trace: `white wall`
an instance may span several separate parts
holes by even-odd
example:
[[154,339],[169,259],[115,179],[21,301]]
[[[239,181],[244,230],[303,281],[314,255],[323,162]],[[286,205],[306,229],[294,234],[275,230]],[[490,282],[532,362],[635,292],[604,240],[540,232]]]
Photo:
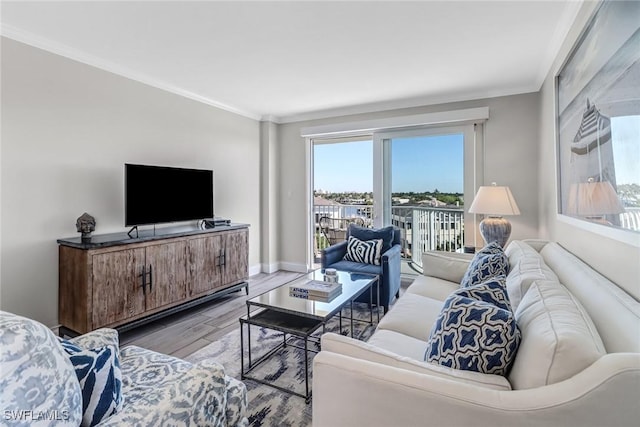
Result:
[[215,174],[215,214],[251,225],[249,265],[254,269],[260,266],[260,144],[260,122],[223,111],[8,39],[2,38],[2,93],[1,224],[2,228],[0,294],[3,309],[33,318],[51,326],[57,325],[57,299],[58,275],[56,239],[76,236],[75,219],[85,211],[97,218],[96,234],[124,231],[123,182],[123,166],[124,162],[213,169]]
[[[628,244],[614,238],[614,229],[602,225],[588,224],[584,221],[568,223],[557,215],[557,201],[555,111],[555,89],[554,78],[588,20],[597,3],[585,2],[580,11],[573,26],[564,43],[541,89],[540,130],[540,168],[538,173],[540,190],[539,203],[541,237],[556,241],[604,275],[624,288],[638,299],[640,298],[640,245]],[[628,232],[626,235],[640,243],[640,235]],[[596,233],[585,226],[595,227]]]
[[319,120],[292,123],[280,125],[280,211],[281,223],[279,237],[279,258],[290,266],[305,266],[307,245],[305,209],[306,205],[305,168],[306,144],[300,133],[301,128],[329,124],[462,109],[488,106],[490,117],[485,127],[485,157],[484,178],[485,184],[494,181],[502,185],[509,185],[523,215],[508,218],[513,226],[512,239],[538,237],[538,156],[539,94],[527,94],[461,102]]

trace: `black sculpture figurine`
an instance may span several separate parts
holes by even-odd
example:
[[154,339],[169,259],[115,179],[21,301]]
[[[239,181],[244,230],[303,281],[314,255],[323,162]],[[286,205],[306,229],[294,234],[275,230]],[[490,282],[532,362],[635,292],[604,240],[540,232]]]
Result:
[[91,234],[95,229],[96,222],[94,217],[85,212],[77,219],[76,224],[77,231],[81,233],[81,241],[87,241],[91,240]]

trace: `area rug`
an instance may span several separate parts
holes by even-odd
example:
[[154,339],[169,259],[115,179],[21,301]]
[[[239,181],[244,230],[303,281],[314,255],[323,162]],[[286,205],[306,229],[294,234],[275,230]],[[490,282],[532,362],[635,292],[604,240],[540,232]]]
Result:
[[[309,404],[305,404],[305,399],[248,379],[244,379],[248,392],[248,413],[249,425],[255,427],[302,427],[311,426],[313,399]],[[287,346],[275,354],[255,370],[251,372],[251,376],[265,379],[287,389],[292,389],[304,395],[305,389],[304,362],[304,351],[292,346]],[[214,360],[224,366],[226,374],[240,380],[240,331],[239,327],[219,340],[199,350],[186,358],[190,363],[206,359]],[[268,329],[251,326],[252,359],[254,360],[275,347],[282,342],[282,334]],[[354,303],[354,318],[363,322],[354,322],[354,335],[360,339],[365,340],[369,338],[375,329],[375,325],[369,324],[370,312],[366,304]],[[343,320],[340,333],[338,317],[334,317],[327,323],[327,331],[349,335],[350,331],[349,320]],[[309,352],[310,381],[312,378],[312,361],[315,353]],[[245,325],[245,365],[247,362],[247,338]],[[319,351],[319,344],[310,343],[309,348]],[[349,309],[343,310],[343,316],[349,317]],[[322,328],[313,335],[319,339]],[[374,322],[378,319],[374,316]]]

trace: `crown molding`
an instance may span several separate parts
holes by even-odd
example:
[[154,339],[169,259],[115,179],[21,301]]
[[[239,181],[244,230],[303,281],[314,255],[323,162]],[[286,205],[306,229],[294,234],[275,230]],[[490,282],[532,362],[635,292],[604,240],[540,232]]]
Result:
[[156,88],[171,93],[235,114],[255,120],[261,120],[261,115],[231,106],[183,89],[164,81],[153,78],[145,74],[136,72],[128,68],[65,45],[3,23],[0,27],[0,35],[24,44],[100,69]]
[[426,106],[484,99],[538,92],[542,85],[534,84],[510,89],[490,91],[480,91],[473,93],[450,95],[437,97],[429,96],[399,99],[373,103],[341,107],[292,115],[288,116],[276,117],[270,116],[277,124],[284,124],[298,122],[309,121],[364,114],[381,112]]

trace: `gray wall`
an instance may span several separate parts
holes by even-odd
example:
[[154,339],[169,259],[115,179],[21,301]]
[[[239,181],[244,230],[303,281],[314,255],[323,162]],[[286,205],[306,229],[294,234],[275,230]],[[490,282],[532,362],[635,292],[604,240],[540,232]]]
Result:
[[249,265],[255,270],[260,268],[260,122],[209,106],[4,38],[2,48],[1,269],[0,284],[1,308],[36,319],[49,326],[57,325],[57,301],[58,275],[56,238],[77,236],[74,220],[85,211],[97,218],[97,233],[124,231],[123,166],[124,162],[213,169],[215,174],[215,210],[218,215],[251,224]]
[[521,216],[508,217],[513,226],[512,239],[538,237],[538,157],[539,93],[519,95],[461,102],[319,120],[292,123],[280,125],[280,212],[281,224],[279,236],[279,253],[282,261],[291,266],[304,267],[306,260],[306,206],[307,201],[305,159],[307,149],[304,138],[300,137],[301,129],[305,127],[398,116],[463,109],[488,106],[490,118],[485,126],[485,154],[484,183],[494,182],[510,186],[521,211]]
[[591,265],[602,274],[620,285],[640,300],[640,234],[627,232],[625,238],[637,244],[626,243],[616,238],[616,230],[602,225],[592,224],[582,221],[567,222],[564,218],[557,215],[557,202],[555,112],[555,91],[554,78],[582,30],[597,3],[585,2],[577,18],[541,89],[540,128],[540,158],[538,175],[540,191],[539,199],[540,232],[542,237],[557,241],[580,258]]

